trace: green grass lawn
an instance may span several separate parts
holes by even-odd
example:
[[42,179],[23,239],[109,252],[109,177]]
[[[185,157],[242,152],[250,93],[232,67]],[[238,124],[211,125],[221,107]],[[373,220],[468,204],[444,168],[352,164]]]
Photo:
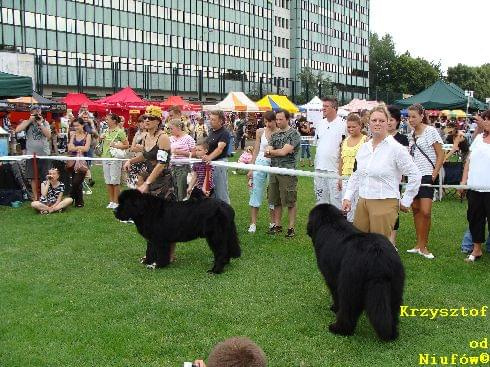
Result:
[[[268,221],[264,205],[256,234],[247,234],[249,221],[247,181],[245,175],[230,175],[230,192],[236,215],[243,256],[230,264],[222,275],[212,276],[206,273],[212,262],[211,252],[203,240],[177,245],[177,262],[165,269],[147,270],[137,260],[145,252],[145,243],[133,226],[116,221],[111,210],[105,209],[107,201],[100,168],[96,168],[94,194],[86,197],[86,207],[43,217],[34,213],[26,202],[19,210],[0,206],[0,366],[182,366],[183,362],[206,356],[217,342],[236,335],[248,336],[262,346],[272,366],[417,366],[419,352],[438,355],[477,354],[485,350],[469,348],[469,341],[486,338],[490,329],[489,317],[401,318],[400,339],[392,343],[381,343],[363,315],[353,337],[340,337],[327,332],[327,325],[335,319],[329,309],[331,300],[316,265],[310,239],[305,232],[307,216],[314,203],[312,179],[300,178],[297,235],[293,240],[265,234]],[[450,199],[435,204],[429,248],[437,258],[431,261],[404,251],[413,246],[415,238],[411,214],[402,214],[399,235],[400,254],[406,270],[404,304],[413,307],[481,307],[489,304],[490,277],[489,273],[490,257],[487,253],[476,264],[465,264],[459,248],[462,235],[466,228],[466,204]]]

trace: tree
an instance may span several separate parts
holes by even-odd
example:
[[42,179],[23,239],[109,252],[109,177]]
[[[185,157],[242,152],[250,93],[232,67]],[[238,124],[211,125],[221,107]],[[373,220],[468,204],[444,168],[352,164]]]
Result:
[[395,72],[397,57],[395,49],[395,45],[391,35],[387,34],[380,39],[376,33],[370,33],[370,49],[369,72],[369,86],[370,84],[371,97],[377,99],[378,91],[393,92],[395,89],[392,82],[392,78]]
[[451,82],[466,90],[473,90],[475,98],[485,101],[485,98],[490,98],[490,65],[488,63],[478,67],[472,67],[467,65],[459,64],[453,67],[448,67],[447,81]]
[[311,68],[306,67],[301,70],[299,74],[299,80],[301,84],[301,92],[297,95],[296,100],[297,103],[302,104],[309,102],[313,97],[317,95],[321,98],[322,96],[331,95],[336,95],[337,93],[336,89],[333,85],[329,77],[322,72],[315,74]]
[[422,58],[413,58],[408,51],[401,55],[397,55],[394,42],[391,35],[387,34],[380,38],[375,32],[370,35],[370,61],[369,65],[370,75],[370,92],[371,98],[391,103],[395,99],[400,98],[402,93],[411,94],[417,94],[429,86],[442,77],[441,66],[428,61]]

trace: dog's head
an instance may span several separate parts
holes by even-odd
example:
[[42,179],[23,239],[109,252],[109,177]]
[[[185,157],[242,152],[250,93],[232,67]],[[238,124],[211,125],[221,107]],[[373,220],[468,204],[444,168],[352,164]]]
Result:
[[116,218],[124,221],[137,218],[143,215],[145,211],[145,205],[144,194],[137,190],[131,189],[122,192],[119,196],[119,205],[114,212]]
[[337,225],[341,221],[345,221],[345,218],[340,210],[334,206],[330,204],[319,204],[313,208],[310,212],[308,221],[307,226],[307,234],[313,239],[320,228],[325,225]]

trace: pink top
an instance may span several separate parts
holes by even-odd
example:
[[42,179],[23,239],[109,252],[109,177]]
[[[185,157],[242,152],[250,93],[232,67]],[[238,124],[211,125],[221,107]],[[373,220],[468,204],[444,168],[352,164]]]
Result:
[[244,151],[239,158],[238,162],[246,164],[249,164],[251,162],[252,158],[252,154],[248,152]]
[[[189,158],[189,154],[195,147],[195,141],[190,135],[186,134],[178,138],[174,136],[170,136],[171,149],[172,155],[172,159],[175,161],[181,160],[185,160]],[[177,155],[173,152],[177,149],[187,153],[184,155]],[[177,161],[172,164],[179,164]]]

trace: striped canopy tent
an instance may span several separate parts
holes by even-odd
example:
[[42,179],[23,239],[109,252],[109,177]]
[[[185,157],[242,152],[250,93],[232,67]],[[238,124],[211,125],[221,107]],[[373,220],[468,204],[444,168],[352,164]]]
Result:
[[277,95],[267,95],[257,102],[257,104],[261,109],[266,110],[270,110],[277,111],[282,109],[287,111],[291,113],[295,113],[299,112],[298,107],[285,96]]
[[256,103],[251,100],[242,92],[230,92],[224,100],[214,105],[204,105],[203,108],[204,111],[209,111],[220,110],[226,112],[260,112],[262,111]]

